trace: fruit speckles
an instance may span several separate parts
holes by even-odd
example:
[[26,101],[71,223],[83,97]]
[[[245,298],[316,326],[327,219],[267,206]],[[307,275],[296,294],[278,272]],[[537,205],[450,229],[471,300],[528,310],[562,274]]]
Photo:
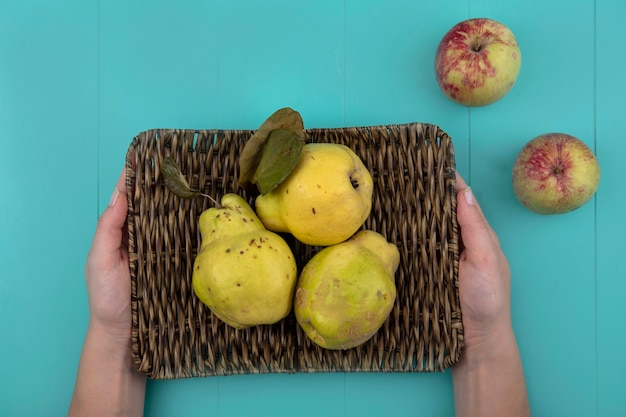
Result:
[[266,242],[268,240],[261,237],[257,238],[252,238],[249,243],[249,246],[258,248],[259,249],[263,248],[262,247],[262,244]]

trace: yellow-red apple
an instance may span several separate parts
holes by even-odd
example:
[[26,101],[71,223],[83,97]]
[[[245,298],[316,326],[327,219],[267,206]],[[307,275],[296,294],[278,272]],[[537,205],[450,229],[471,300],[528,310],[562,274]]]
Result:
[[528,142],[521,150],[514,163],[512,178],[514,193],[518,200],[529,210],[542,214],[557,214],[564,213],[577,209],[589,201],[596,191],[600,180],[600,168],[597,158],[586,144],[576,137],[562,133],[548,133],[536,137]]
[[521,52],[515,37],[511,30],[502,23],[486,18],[475,18],[460,22],[451,28],[442,39],[435,54],[435,72],[437,81],[444,95],[456,102],[463,105],[473,107],[488,105],[500,99],[509,92],[517,80],[521,67]]

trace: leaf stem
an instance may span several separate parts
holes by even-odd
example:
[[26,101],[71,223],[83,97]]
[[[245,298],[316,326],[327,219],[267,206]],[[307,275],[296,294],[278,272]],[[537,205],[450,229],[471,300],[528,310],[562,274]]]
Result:
[[221,208],[221,205],[216,199],[209,195],[202,193],[199,194],[204,197],[209,199],[217,208]]

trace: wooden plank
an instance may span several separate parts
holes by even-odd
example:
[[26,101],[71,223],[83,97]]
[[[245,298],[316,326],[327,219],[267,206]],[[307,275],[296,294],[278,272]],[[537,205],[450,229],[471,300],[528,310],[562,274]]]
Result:
[[225,129],[255,129],[271,114],[279,108],[290,107],[300,112],[306,127],[338,127],[342,126],[344,73],[343,68],[344,51],[343,34],[343,6],[341,2],[330,0],[296,2],[285,0],[255,2],[239,1],[220,2],[218,11],[219,39],[219,127]]
[[477,198],[497,233],[510,262],[512,274],[512,307],[514,324],[524,364],[533,415],[593,416],[596,407],[595,336],[595,206],[593,202],[572,213],[555,216],[545,216],[532,213],[521,206],[512,194],[511,169],[518,152],[527,141],[539,134],[556,131],[572,134],[592,146],[594,142],[594,6],[592,1],[574,3],[562,1],[493,2],[472,0],[471,9],[474,16],[486,15],[509,26],[515,34],[522,51],[522,69],[517,83],[506,97],[492,105],[471,110],[471,182]]
[[626,37],[626,3],[618,0],[596,0],[596,7],[596,124],[596,152],[601,165],[602,177],[596,200],[597,246],[597,358],[598,398],[597,417],[607,417],[626,415],[626,383],[624,379],[626,372],[626,358],[622,353],[626,340],[626,315],[623,308],[623,296],[626,292],[626,282],[623,263],[625,245],[622,237],[626,235],[626,220],[624,213],[626,198],[622,190],[623,180],[619,174],[623,168],[623,158],[626,153],[626,143],[624,139],[626,130],[626,85],[623,80],[626,63],[626,50],[621,46]]
[[[100,205],[106,204],[107,195],[114,185],[124,164],[126,151],[133,137],[141,131],[153,128],[215,128],[218,123],[218,19],[215,19],[218,1],[198,2],[157,1],[149,3],[118,1],[100,2],[99,129]],[[182,379],[164,382],[148,381],[145,404],[146,416],[190,415],[200,413],[217,414],[219,401],[219,379],[198,380]]]
[[96,130],[97,109],[96,0],[86,1],[67,1],[60,5],[45,1],[3,2],[0,8],[0,175],[0,263],[0,331],[3,336],[0,353],[4,359],[0,369],[1,410],[3,415],[41,415],[66,413],[70,400],[88,317],[83,272],[85,258],[90,245],[97,214],[97,167]]
[[151,2],[148,8],[145,3],[116,0],[100,2],[99,19],[100,34],[99,48],[99,152],[101,187],[100,199],[104,204],[122,169],[127,148],[135,135],[144,130],[155,128],[215,128],[218,123],[218,65],[216,1],[182,3],[171,0]]

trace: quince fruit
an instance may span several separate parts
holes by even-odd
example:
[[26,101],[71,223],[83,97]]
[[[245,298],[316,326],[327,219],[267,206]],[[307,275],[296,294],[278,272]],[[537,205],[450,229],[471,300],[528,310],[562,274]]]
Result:
[[399,264],[399,251],[395,245],[387,242],[383,236],[376,232],[368,230],[361,230],[345,242],[322,249],[305,265],[298,280],[294,304],[294,310],[297,321],[311,341],[324,348],[336,350],[352,348],[366,342],[373,336],[384,323],[393,308],[396,296],[394,276]]
[[268,229],[277,232],[287,232],[303,243],[315,246],[328,246],[342,242],[349,238],[359,229],[370,214],[372,203],[373,181],[370,173],[361,160],[351,149],[344,145],[325,143],[312,143],[303,146],[298,163],[286,179],[272,191],[257,197],[255,203],[257,215]]
[[202,239],[200,251],[194,262],[192,281],[194,290],[199,299],[221,320],[232,327],[240,329],[256,325],[277,323],[291,311],[294,290],[297,278],[297,269],[294,255],[285,241],[278,235],[266,229],[245,200],[239,194],[225,194],[221,200],[222,208],[211,208],[204,211],[199,218],[199,225]]

